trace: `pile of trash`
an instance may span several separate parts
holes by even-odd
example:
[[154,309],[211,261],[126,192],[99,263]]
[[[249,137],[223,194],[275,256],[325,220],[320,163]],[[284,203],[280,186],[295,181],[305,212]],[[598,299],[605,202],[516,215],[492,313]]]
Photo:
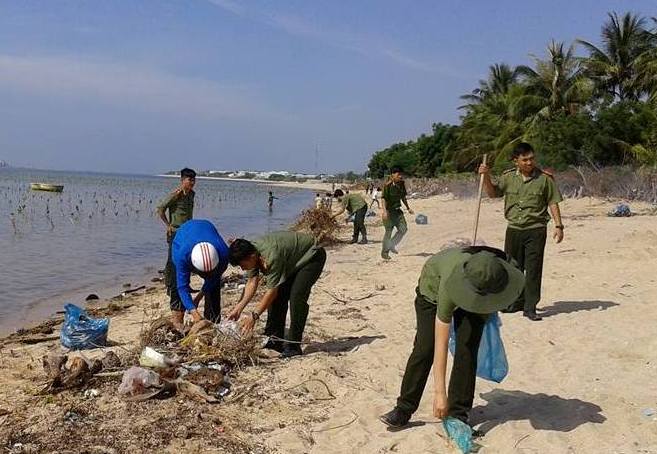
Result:
[[243,338],[235,321],[227,320],[215,325],[208,321],[197,322],[183,339],[178,339],[179,335],[167,321],[159,319],[142,336],[142,346],[146,342],[152,345],[144,347],[139,357],[139,366],[134,366],[124,372],[119,390],[120,394],[133,401],[169,397],[178,393],[198,401],[209,403],[217,403],[230,392],[230,383],[228,375],[232,369],[248,363],[255,363],[258,344],[254,337]]
[[338,243],[337,234],[340,228],[338,222],[334,219],[329,211],[325,209],[312,208],[303,211],[296,221],[292,228],[292,230],[312,234],[320,244],[325,245]]
[[121,377],[118,394],[131,401],[140,401],[156,398],[161,399],[181,394],[197,401],[208,403],[217,403],[230,393],[231,384],[228,375],[233,370],[247,364],[255,364],[260,347],[257,339],[251,336],[243,338],[236,322],[229,320],[216,324],[204,320],[196,323],[185,336],[175,330],[167,316],[154,321],[141,333],[139,351],[120,359],[113,351],[108,351],[102,359],[89,359],[83,355],[73,357],[53,352],[43,357],[43,367],[50,380],[40,393],[56,393],[67,389],[88,387],[102,377]]

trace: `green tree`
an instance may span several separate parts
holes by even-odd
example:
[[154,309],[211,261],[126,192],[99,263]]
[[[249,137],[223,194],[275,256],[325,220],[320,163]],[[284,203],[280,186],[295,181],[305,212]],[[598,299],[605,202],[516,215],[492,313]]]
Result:
[[586,74],[593,81],[600,92],[609,95],[612,99],[629,100],[638,100],[645,91],[643,75],[646,56],[654,47],[655,36],[648,31],[646,18],[632,13],[626,13],[621,16],[614,12],[608,14],[608,19],[602,27],[602,45],[598,47],[588,41],[582,40],[577,41],[589,51],[589,56],[585,61]]
[[479,87],[475,89],[469,94],[459,97],[469,103],[460,108],[467,109],[472,106],[481,104],[493,96],[505,95],[518,80],[518,75],[515,69],[504,63],[497,63],[489,67],[489,72],[487,80],[479,80]]
[[575,56],[573,44],[566,49],[564,43],[552,40],[547,47],[547,59],[541,59],[532,55],[536,67],[518,66],[517,71],[526,87],[526,95],[521,102],[529,109],[536,111],[537,115],[543,118],[559,115],[567,115],[576,114],[591,96],[591,85],[589,80],[584,76],[580,67],[580,60]]

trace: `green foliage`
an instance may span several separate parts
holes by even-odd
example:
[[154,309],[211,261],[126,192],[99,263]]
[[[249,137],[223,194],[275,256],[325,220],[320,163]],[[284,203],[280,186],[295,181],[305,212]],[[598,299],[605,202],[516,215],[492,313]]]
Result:
[[[518,142],[528,141],[535,147],[540,164],[562,170],[570,165],[589,165],[595,167],[625,164],[656,166],[657,162],[657,18],[648,19],[632,13],[611,13],[601,29],[601,45],[597,46],[587,41],[579,40],[573,45],[555,41],[549,43],[544,58],[534,57],[534,65],[514,67],[504,63],[490,65],[488,79],[479,81],[477,88],[460,98],[466,102],[461,108],[464,113],[458,126],[435,124],[431,133],[406,143],[398,143],[374,153],[369,163],[370,177],[381,178],[394,166],[401,166],[410,176],[431,177],[440,173],[474,171],[484,153],[489,154],[489,161],[497,171],[508,168],[511,151]],[[589,55],[584,57],[576,55],[577,45]]]
[[285,181],[289,179],[290,178],[286,176],[281,174],[271,174],[270,176],[269,174],[268,180],[275,181]]
[[585,163],[591,158],[587,153],[595,139],[596,126],[594,120],[588,112],[571,115],[562,114],[548,120],[542,120],[526,139],[539,151],[538,156],[540,165],[561,170],[572,164]]
[[369,175],[374,178],[383,178],[392,167],[401,167],[407,174],[423,177],[435,176],[443,164],[443,159],[446,147],[452,142],[456,127],[439,123],[433,125],[433,131],[431,135],[423,135],[414,141],[406,143],[398,143],[377,152],[373,155],[368,165]]

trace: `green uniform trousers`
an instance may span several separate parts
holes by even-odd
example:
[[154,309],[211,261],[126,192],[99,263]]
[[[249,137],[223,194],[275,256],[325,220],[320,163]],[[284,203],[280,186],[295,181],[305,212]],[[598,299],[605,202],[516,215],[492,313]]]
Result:
[[[467,423],[468,415],[473,405],[476,377],[478,349],[483,331],[488,315],[474,314],[458,308],[453,315],[456,337],[455,353],[447,392],[448,396],[449,416],[457,418]],[[431,369],[433,365],[434,353],[435,329],[437,306],[426,300],[418,291],[415,303],[417,322],[417,329],[412,352],[408,360],[401,386],[400,395],[397,400],[397,407],[403,411],[412,414],[417,410]]]
[[353,230],[353,240],[356,241],[358,240],[359,234],[361,235],[363,240],[367,240],[367,234],[365,224],[365,219],[367,212],[367,205],[358,210],[354,213]]
[[[280,343],[279,339],[285,339],[297,342],[302,340],[309,309],[308,301],[312,287],[319,278],[326,261],[326,250],[320,247],[310,261],[303,266],[278,287],[277,297],[268,309],[268,315],[265,330],[265,336],[276,336],[275,343]],[[288,303],[290,308],[290,326],[287,337],[285,337],[285,323],[288,310]]]
[[505,252],[517,262],[519,269],[523,271],[526,279],[524,291],[519,298],[510,308],[512,310],[522,310],[526,313],[535,313],[537,305],[541,297],[541,285],[544,255],[544,249],[546,244],[547,234],[547,227],[539,227],[534,229],[522,230],[507,228],[505,240]]
[[[383,239],[382,252],[387,253],[398,245],[408,230],[405,218],[401,209],[388,210],[388,218],[384,222],[385,231]],[[393,227],[397,229],[393,237],[392,235]]]

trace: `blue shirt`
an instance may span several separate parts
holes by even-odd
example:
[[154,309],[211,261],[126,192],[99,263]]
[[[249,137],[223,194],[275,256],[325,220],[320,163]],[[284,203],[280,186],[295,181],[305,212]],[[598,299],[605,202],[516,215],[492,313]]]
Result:
[[191,295],[190,278],[192,272],[199,272],[192,266],[191,254],[193,247],[200,242],[207,242],[213,245],[219,254],[219,262],[217,266],[205,280],[202,290],[204,294],[217,289],[220,285],[222,275],[228,265],[228,247],[212,223],[206,220],[190,220],[179,226],[172,243],[172,259],[176,274],[178,293],[187,312],[195,309]]

